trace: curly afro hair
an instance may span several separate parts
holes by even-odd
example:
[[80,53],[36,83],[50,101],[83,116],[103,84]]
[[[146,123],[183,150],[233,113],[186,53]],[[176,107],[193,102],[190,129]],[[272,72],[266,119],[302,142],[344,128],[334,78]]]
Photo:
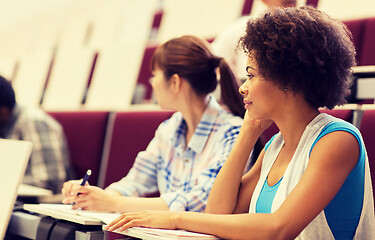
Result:
[[239,44],[250,57],[254,58],[258,65],[258,71],[261,76],[279,85],[280,89],[287,89],[295,93],[302,93],[306,100],[315,108],[324,107],[331,109],[337,105],[346,103],[345,97],[350,94],[351,78],[352,72],[350,67],[355,66],[355,49],[352,41],[352,37],[346,26],[341,21],[333,19],[324,13],[312,7],[303,7],[299,8],[278,8],[270,11],[260,18],[248,21],[245,35],[241,38]]

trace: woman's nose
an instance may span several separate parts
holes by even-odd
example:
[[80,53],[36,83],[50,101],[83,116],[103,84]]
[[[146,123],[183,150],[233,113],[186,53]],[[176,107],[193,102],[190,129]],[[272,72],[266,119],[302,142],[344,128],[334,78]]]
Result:
[[243,85],[245,84],[242,84],[239,89],[240,94],[245,95],[247,94],[248,90],[249,89],[245,86]]

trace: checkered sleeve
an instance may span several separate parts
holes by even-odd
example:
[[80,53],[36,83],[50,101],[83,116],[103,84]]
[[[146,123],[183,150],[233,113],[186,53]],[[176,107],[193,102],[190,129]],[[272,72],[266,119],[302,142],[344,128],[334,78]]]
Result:
[[202,171],[196,181],[191,181],[187,184],[191,185],[184,189],[189,189],[188,191],[180,190],[173,192],[166,193],[161,195],[161,198],[166,202],[169,207],[170,211],[190,211],[201,212],[205,209],[209,193],[211,189],[215,179],[221,168],[228,156],[239,134],[240,126],[233,126],[226,131],[221,140],[217,143],[213,152],[214,153],[209,165]]
[[33,142],[33,148],[24,179],[24,183],[33,185],[51,190],[55,193],[60,193],[63,183],[67,180],[68,174],[67,172],[69,160],[69,156],[65,139],[62,128],[54,123],[49,123],[45,121],[36,120],[25,123],[22,139]]

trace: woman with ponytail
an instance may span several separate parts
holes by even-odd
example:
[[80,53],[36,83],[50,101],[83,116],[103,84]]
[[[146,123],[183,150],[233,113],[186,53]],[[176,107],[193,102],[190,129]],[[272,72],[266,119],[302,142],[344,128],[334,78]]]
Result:
[[[237,138],[245,111],[242,107],[242,99],[238,91],[237,81],[225,60],[212,54],[206,41],[193,36],[182,36],[168,41],[157,48],[151,60],[151,68],[153,75],[151,82],[157,101],[161,108],[176,111],[171,118],[162,123],[155,132],[155,136],[145,151],[139,153],[132,168],[127,176],[118,182],[112,184],[104,190],[93,186],[80,186],[78,181],[70,181],[65,184],[62,191],[65,196],[64,203],[75,203],[74,208],[120,212],[126,212],[149,209],[156,210],[189,211],[201,212],[205,210],[209,192],[218,173],[228,156]],[[222,100],[220,105],[211,93],[216,89],[220,82]],[[160,197],[152,198],[143,197],[155,191],[160,191]]]

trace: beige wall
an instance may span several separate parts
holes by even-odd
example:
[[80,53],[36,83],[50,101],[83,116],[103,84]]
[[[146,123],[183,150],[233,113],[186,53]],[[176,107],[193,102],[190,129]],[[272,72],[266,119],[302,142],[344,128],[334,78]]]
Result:
[[343,20],[363,18],[371,17],[375,17],[375,0],[319,0],[318,8],[324,11],[333,17],[335,17]]

